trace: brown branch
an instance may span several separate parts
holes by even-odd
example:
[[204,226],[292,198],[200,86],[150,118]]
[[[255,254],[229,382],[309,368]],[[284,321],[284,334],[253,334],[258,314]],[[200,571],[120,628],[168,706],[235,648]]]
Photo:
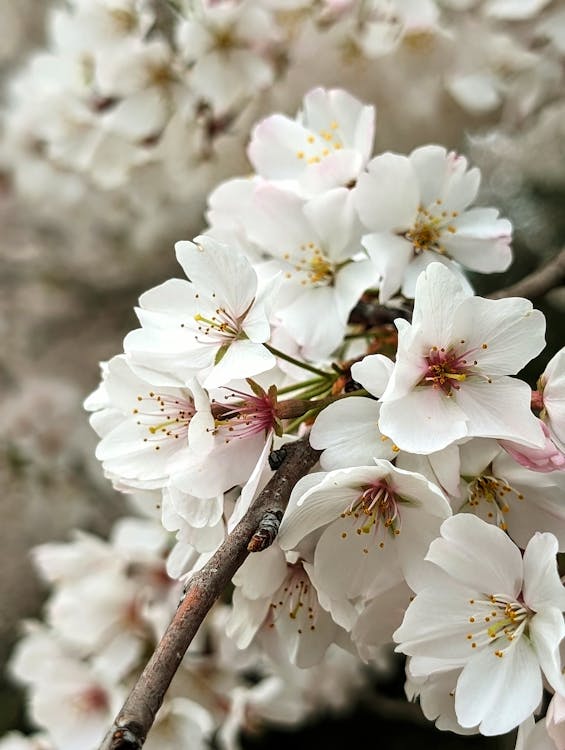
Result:
[[261,528],[265,518],[284,511],[293,488],[299,479],[306,474],[318,459],[320,452],[312,449],[307,438],[285,445],[286,453],[283,463],[240,522],[205,566],[190,579],[174,617],[101,745],[99,750],[137,750],[142,747],[164,697],[165,693],[181,662],[185,653],[206,615],[250,552],[247,547],[257,531]]
[[500,299],[510,297],[524,297],[530,299],[536,299],[542,296],[552,289],[561,285],[565,279],[565,247],[561,252],[554,257],[548,262],[525,277],[516,283],[504,289],[491,293],[487,296],[492,299]]

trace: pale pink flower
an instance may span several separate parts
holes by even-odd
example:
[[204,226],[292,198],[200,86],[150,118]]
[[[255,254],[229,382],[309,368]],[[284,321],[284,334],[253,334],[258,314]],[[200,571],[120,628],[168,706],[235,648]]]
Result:
[[530,388],[525,382],[507,376],[517,372],[544,348],[545,318],[527,299],[514,298],[491,300],[470,296],[453,273],[439,263],[430,265],[418,279],[412,325],[399,318],[396,322],[399,333],[397,357],[393,374],[383,395],[379,424],[381,432],[391,438],[400,449],[425,454],[437,451],[462,438],[480,436],[517,441],[535,447],[543,447],[544,437],[538,421],[530,410]]
[[363,244],[380,275],[380,300],[384,303],[400,289],[405,296],[414,297],[417,276],[433,261],[439,261],[459,274],[459,264],[484,273],[506,270],[511,261],[511,226],[508,220],[498,218],[498,210],[487,208],[468,209],[478,193],[480,174],[477,168],[467,170],[467,160],[438,146],[429,145],[416,149],[407,157],[392,153],[384,153],[369,162],[366,173],[360,175],[355,192],[355,199],[361,220],[370,232],[363,237]]
[[259,176],[282,183],[306,195],[311,195],[339,186],[346,186],[356,180],[370,157],[373,143],[375,111],[372,106],[364,105],[344,90],[315,88],[304,97],[303,108],[295,120],[281,114],[271,115],[254,127],[248,153],[251,162]]

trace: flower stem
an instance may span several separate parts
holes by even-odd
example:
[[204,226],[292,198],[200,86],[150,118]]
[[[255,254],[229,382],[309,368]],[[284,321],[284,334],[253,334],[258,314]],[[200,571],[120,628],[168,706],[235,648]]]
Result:
[[333,374],[331,373],[325,372],[312,366],[300,361],[268,344],[263,345],[275,356],[310,372],[324,379],[333,378]]
[[282,395],[306,388],[319,384],[321,381],[319,377],[318,377],[303,381],[302,381],[293,385],[290,385],[283,388],[277,389],[277,394]]

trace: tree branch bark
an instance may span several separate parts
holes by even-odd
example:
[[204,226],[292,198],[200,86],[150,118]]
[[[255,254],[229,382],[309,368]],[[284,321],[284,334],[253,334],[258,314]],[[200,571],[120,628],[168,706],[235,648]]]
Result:
[[565,247],[560,253],[550,260],[544,265],[514,284],[504,289],[492,293],[486,296],[492,299],[499,299],[516,296],[531,299],[539,298],[552,289],[561,285],[565,280]]
[[265,519],[284,512],[292,490],[298,480],[308,472],[318,459],[320,452],[312,449],[307,438],[285,445],[286,453],[283,463],[240,522],[205,566],[189,580],[174,617],[101,745],[99,750],[139,750],[143,745],[167,690],[191,642],[205,617],[235,573],[243,563],[250,552],[248,546]]

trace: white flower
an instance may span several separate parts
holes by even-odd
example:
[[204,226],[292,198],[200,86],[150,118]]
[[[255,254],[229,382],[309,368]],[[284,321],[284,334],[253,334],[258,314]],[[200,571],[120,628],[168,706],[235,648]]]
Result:
[[206,100],[219,112],[224,112],[244,98],[254,95],[272,83],[274,71],[273,61],[269,60],[269,48],[278,41],[280,34],[273,14],[259,4],[251,2],[232,3],[226,0],[212,3],[203,1],[190,4],[191,10],[189,18],[178,25],[176,31],[176,40],[182,59],[191,64],[190,81],[195,91]]
[[292,549],[311,532],[320,529],[322,533],[315,547],[313,568],[316,585],[321,594],[335,602],[331,611],[340,622],[344,622],[334,607],[371,598],[379,592],[390,588],[404,576],[411,588],[419,578],[426,552],[431,541],[437,536],[441,522],[451,514],[451,508],[440,490],[420,475],[398,469],[385,460],[376,460],[375,465],[336,470],[326,473],[308,475],[298,482],[293,492],[279,532],[279,543],[283,549]]
[[[227,626],[227,634],[235,639],[239,648],[246,648],[259,633],[262,644],[277,660],[277,650],[282,647],[291,663],[304,668],[320,663],[329,645],[345,633],[321,606],[310,576],[311,565],[295,555],[285,556],[277,542],[264,551],[250,555],[234,577],[233,611]],[[273,628],[277,636],[276,643],[268,636]]]
[[382,154],[368,163],[368,172],[361,175],[355,193],[355,200],[362,222],[372,233],[364,236],[363,243],[381,276],[380,299],[384,303],[401,288],[404,296],[413,297],[417,276],[433,260],[443,262],[457,272],[457,266],[452,259],[473,270],[487,272],[506,270],[511,261],[511,225],[507,220],[499,219],[496,209],[478,208],[467,210],[477,194],[480,178],[479,169],[467,170],[467,160],[438,146],[425,146],[415,150],[407,157],[391,153]]
[[546,422],[554,442],[565,453],[565,347],[557,352],[547,365],[539,380],[538,387],[542,397],[543,408],[540,416]]
[[395,368],[383,397],[379,425],[382,433],[390,437],[400,449],[416,453],[428,453],[437,451],[464,437],[478,436],[512,440],[536,447],[543,446],[544,438],[538,422],[530,410],[530,389],[525,382],[507,377],[517,372],[544,348],[545,319],[542,313],[534,309],[528,300],[520,298],[489,300],[468,295],[455,275],[442,265],[434,262],[423,272],[417,283],[412,325],[401,319],[396,321],[399,337]]
[[[102,400],[88,399],[84,406],[97,409],[91,417],[91,423],[102,438],[96,449],[96,456],[103,464],[106,475],[111,477],[118,486],[151,489],[166,486],[174,472],[175,458],[181,465],[194,452],[206,452],[211,446],[211,439],[201,427],[200,422],[208,426],[209,398],[193,377],[189,386],[178,388],[154,386],[138,377],[131,369],[125,356],[119,354],[106,365],[101,388]],[[190,436],[197,435],[195,442]]]
[[187,698],[178,696],[165,701],[156,716],[154,724],[144,746],[149,750],[174,750],[189,745],[196,750],[205,750],[209,745],[209,740],[215,727],[215,723],[211,715],[203,706]]
[[440,538],[432,542],[426,559],[436,565],[439,570],[428,571],[429,585],[422,587],[408,608],[403,623],[394,635],[398,650],[412,656],[411,669],[416,676],[446,671],[458,666],[463,667],[455,688],[455,709],[458,721],[464,729],[479,725],[482,734],[491,735],[504,733],[519,725],[537,708],[542,696],[542,671],[554,690],[563,692],[565,684],[561,668],[559,646],[565,632],[562,612],[565,608],[565,592],[556,567],[557,540],[550,534],[536,534],[528,544],[523,559],[518,549],[503,531],[468,514],[458,514],[443,523]]
[[[377,424],[380,413],[380,402],[364,397],[352,397],[331,404],[319,413],[310,431],[310,443],[314,448],[324,450],[319,460],[323,469],[329,470],[370,464],[374,458],[392,459],[398,450],[387,437],[381,434]],[[352,377],[374,396],[380,397],[385,389],[393,367],[392,361],[381,355],[368,355],[351,367]]]
[[272,304],[273,285],[267,285],[259,295],[257,275],[247,260],[237,251],[207,236],[199,236],[195,242],[177,242],[175,247],[178,261],[191,281],[172,279],[142,295],[137,312],[143,327],[128,334],[123,344],[132,365],[141,375],[148,374],[156,385],[182,385],[187,378],[198,375],[206,388],[224,385],[232,379],[249,377],[272,368],[276,360],[263,345],[269,338],[271,332],[265,305]]
[[461,482],[451,502],[454,512],[463,511],[473,513],[486,522],[496,524],[507,533],[519,547],[524,548],[536,531],[553,533],[557,539],[560,551],[565,549],[565,507],[563,503],[563,493],[565,485],[565,476],[561,471],[542,476],[538,472],[532,471],[515,462],[493,439],[472,439],[459,447],[460,461],[459,470]]
[[318,193],[339,186],[346,186],[356,180],[370,157],[373,142],[375,110],[372,106],[363,105],[344,90],[315,88],[305,96],[302,110],[294,121],[281,114],[273,114],[254,127],[248,152],[250,160],[259,176],[281,182],[306,195]]
[[360,248],[360,229],[353,205],[351,193],[345,188],[335,188],[307,201],[292,193],[270,185],[259,185],[255,190],[253,203],[246,217],[246,231],[250,239],[266,255],[275,258],[265,264],[269,274],[280,272],[281,284],[278,301],[274,313],[290,336],[300,344],[304,357],[319,361],[329,356],[342,342],[349,314],[361,295],[378,278],[375,270]]

